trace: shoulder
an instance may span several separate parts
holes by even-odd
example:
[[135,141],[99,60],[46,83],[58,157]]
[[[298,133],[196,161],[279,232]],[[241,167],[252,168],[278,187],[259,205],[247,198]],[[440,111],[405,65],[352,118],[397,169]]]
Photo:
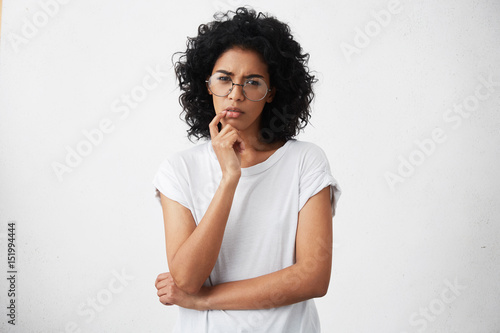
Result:
[[303,158],[317,158],[326,159],[325,153],[321,147],[320,148],[317,144],[310,142],[293,139],[289,141],[289,149],[294,155],[299,156]]
[[196,145],[190,148],[174,152],[169,154],[165,159],[171,163],[176,163],[174,164],[185,162],[190,162],[194,160],[199,160],[205,156],[209,156],[209,147],[210,141],[207,141]]
[[164,158],[161,164],[160,169],[166,171],[168,170],[173,173],[178,173],[182,170],[188,171],[192,169],[201,164],[208,159],[210,154],[208,145],[210,144],[210,141],[207,141],[187,149],[182,150],[170,153]]
[[298,165],[301,174],[306,174],[317,171],[322,170],[329,170],[330,168],[328,159],[324,151],[321,147],[314,143],[305,141],[294,140],[289,143],[289,153],[291,160],[287,161]]
[[310,150],[323,150],[316,144],[311,142],[294,139],[291,139],[289,143],[292,148],[293,146],[293,149],[298,149],[307,151]]

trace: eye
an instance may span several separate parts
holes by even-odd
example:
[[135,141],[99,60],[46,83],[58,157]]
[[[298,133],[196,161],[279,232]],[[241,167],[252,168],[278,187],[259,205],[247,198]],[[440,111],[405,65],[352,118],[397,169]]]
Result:
[[255,80],[249,79],[251,80],[247,80],[245,84],[247,85],[256,86],[260,86],[261,84],[260,80]]
[[228,76],[218,76],[217,79],[219,81],[226,82],[230,82],[231,80],[232,79]]

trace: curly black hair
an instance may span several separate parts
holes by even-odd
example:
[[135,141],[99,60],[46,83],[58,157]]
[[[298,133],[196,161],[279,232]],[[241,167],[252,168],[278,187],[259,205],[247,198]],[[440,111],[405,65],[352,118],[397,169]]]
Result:
[[190,127],[187,131],[189,138],[210,138],[209,124],[215,115],[212,97],[208,92],[205,81],[211,74],[215,63],[222,53],[234,47],[253,50],[261,54],[268,67],[271,86],[277,90],[272,102],[265,105],[261,116],[260,133],[260,140],[267,143],[289,140],[298,134],[308,123],[310,116],[310,105],[314,97],[312,85],[317,81],[308,68],[309,53],[303,53],[300,44],[294,40],[288,25],[267,14],[257,13],[252,9],[241,7],[234,11],[214,14],[215,21],[200,25],[198,29],[198,36],[188,39],[186,52],[177,52],[174,56],[180,54],[178,61],[174,63],[175,72],[181,92],[179,100],[185,114],[185,120]]

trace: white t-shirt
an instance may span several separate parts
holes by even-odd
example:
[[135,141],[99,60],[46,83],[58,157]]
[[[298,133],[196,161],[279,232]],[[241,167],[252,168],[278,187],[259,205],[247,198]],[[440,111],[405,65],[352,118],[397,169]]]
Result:
[[[242,169],[241,177],[237,186],[218,258],[209,278],[204,282],[205,287],[227,282],[252,278],[278,271],[295,263],[295,242],[298,218],[298,214],[309,198],[330,184],[331,203],[333,213],[340,194],[340,189],[331,174],[328,161],[323,151],[315,144],[294,140],[289,140],[262,163]],[[220,310],[198,311],[179,307],[179,314],[174,333],[224,333],[263,332],[311,333],[320,332],[320,324],[314,300],[310,300],[276,308],[256,310]],[[190,210],[197,225],[201,220],[211,201],[222,176],[220,166],[210,141],[189,149],[173,154],[162,163],[154,179],[153,183],[158,190],[167,197],[178,202]]]

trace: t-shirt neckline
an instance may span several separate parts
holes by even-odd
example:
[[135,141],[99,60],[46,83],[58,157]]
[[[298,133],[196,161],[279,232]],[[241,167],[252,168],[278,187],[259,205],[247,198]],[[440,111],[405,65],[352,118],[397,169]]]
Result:
[[[255,175],[265,171],[274,165],[285,153],[288,147],[292,141],[296,141],[293,139],[288,139],[284,145],[280,147],[271,155],[264,161],[249,167],[241,168],[241,176],[243,177]],[[211,156],[217,161],[217,157],[214,151],[210,139],[207,143],[209,150]]]

